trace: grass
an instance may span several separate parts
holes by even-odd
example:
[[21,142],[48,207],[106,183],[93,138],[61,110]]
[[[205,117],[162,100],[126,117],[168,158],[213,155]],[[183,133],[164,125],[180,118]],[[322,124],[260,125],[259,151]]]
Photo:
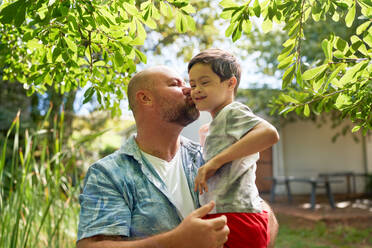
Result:
[[0,161],[0,247],[14,248],[27,247],[37,248],[42,247],[75,247],[79,210],[78,197],[83,173],[76,166],[76,162],[81,154],[78,146],[90,139],[85,136],[83,141],[79,141],[74,145],[68,146],[63,143],[64,113],[54,119],[52,123],[48,122],[50,110],[37,130],[32,131],[26,130],[21,135],[20,130],[19,112],[13,122],[5,138],[1,140],[0,145],[1,150]]
[[327,224],[323,222],[314,222],[302,220],[297,217],[282,215],[278,215],[278,219],[280,224],[280,228],[275,247],[280,248],[348,248],[359,248],[372,247],[372,225],[361,227],[360,225],[332,224]]

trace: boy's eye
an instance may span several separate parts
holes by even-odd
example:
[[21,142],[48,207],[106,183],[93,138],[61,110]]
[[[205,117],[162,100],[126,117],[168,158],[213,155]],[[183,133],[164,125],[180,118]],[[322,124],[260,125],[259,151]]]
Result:
[[197,86],[193,85],[190,85],[190,88],[195,88]]
[[200,83],[203,85],[204,85],[210,82],[208,81],[204,81]]

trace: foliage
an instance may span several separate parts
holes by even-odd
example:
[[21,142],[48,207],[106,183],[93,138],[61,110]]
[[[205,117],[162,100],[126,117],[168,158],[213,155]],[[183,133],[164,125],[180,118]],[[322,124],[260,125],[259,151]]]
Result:
[[[372,84],[371,80],[372,70],[371,58],[372,54],[372,4],[371,0],[362,0],[358,1],[348,0],[337,1],[331,0],[309,0],[293,1],[267,0],[260,3],[258,0],[246,2],[240,5],[231,0],[224,0],[220,3],[224,9],[221,17],[230,20],[230,25],[226,31],[226,36],[231,36],[234,41],[238,40],[243,32],[250,33],[252,25],[250,19],[254,16],[263,17],[262,30],[268,33],[272,28],[274,23],[284,23],[284,28],[289,38],[284,42],[282,51],[278,57],[278,68],[285,71],[282,78],[282,88],[286,91],[275,100],[273,112],[277,111],[284,115],[294,110],[300,115],[309,116],[311,112],[316,114],[333,109],[340,111],[343,118],[348,117],[355,123],[353,133],[362,128],[364,135],[372,126]],[[357,27],[356,34],[351,37],[349,42],[333,34],[329,35],[328,39],[323,40],[321,44],[325,57],[321,64],[307,68],[302,61],[302,42],[305,38],[304,33],[307,24],[311,19],[316,22],[329,16],[335,21],[344,20],[347,27],[352,25],[356,16],[356,8],[361,7],[361,12],[358,18],[363,20],[362,24]]]
[[[124,93],[129,78],[136,69],[136,63],[146,62],[146,56],[140,51],[149,30],[165,30],[156,26],[175,28],[179,32],[189,32],[194,35],[206,25],[211,25],[211,18],[204,21],[198,20],[198,27],[191,16],[195,13],[195,9],[188,0],[156,1],[142,1],[126,0],[106,1],[69,0],[65,1],[41,0],[34,4],[26,0],[8,1],[0,6],[0,48],[2,52],[0,56],[0,67],[4,68],[3,75],[5,79],[22,82],[30,94],[34,92],[45,92],[47,86],[52,86],[61,93],[85,86],[89,81],[91,85],[85,93],[85,103],[95,95],[102,107],[112,109],[115,114],[119,112],[119,100],[124,98]],[[223,10],[219,18],[230,22],[224,34],[236,41],[252,31],[252,18],[261,18],[262,22],[261,28],[265,34],[270,32],[274,26],[283,25],[283,29],[288,36],[278,57],[278,69],[284,71],[282,78],[283,93],[274,102],[273,111],[285,115],[292,111],[306,117],[326,111],[335,110],[341,112],[341,118],[350,118],[355,124],[353,133],[361,129],[365,135],[372,126],[372,85],[371,81],[372,67],[371,61],[372,37],[372,0],[250,0],[237,3],[233,0],[223,0],[219,3]],[[325,56],[319,62],[309,65],[309,52],[304,52],[304,39],[313,34],[305,32],[307,27],[330,18],[340,26],[351,27],[358,19],[358,24],[355,34],[349,35],[350,39],[345,41],[341,36],[330,33],[320,44]],[[193,4],[199,7],[212,9],[210,4]],[[164,36],[164,43],[176,41],[171,37]],[[211,11],[213,17],[217,12]],[[174,22],[168,23],[173,18]]]
[[[103,107],[112,109],[114,113],[120,113],[119,100],[124,98],[126,87],[129,77],[136,69],[136,63],[146,62],[146,56],[137,48],[143,44],[147,34],[145,28],[155,29],[158,21],[164,17],[175,18],[174,25],[179,32],[184,32],[195,27],[195,21],[188,15],[196,10],[186,1],[160,1],[156,3],[152,1],[142,2],[139,7],[134,0],[105,1],[71,0],[64,1],[42,0],[36,2],[21,0],[4,2],[0,7],[0,68],[3,68],[3,79],[21,82],[30,95],[35,92],[44,93],[50,87],[62,94],[80,87],[84,87],[89,81],[91,85],[85,93],[84,103],[89,101],[95,94],[98,101]],[[115,102],[110,98],[115,94]]]
[[21,127],[20,114],[15,118],[5,137],[1,139],[0,168],[0,244],[4,247],[75,247],[78,214],[79,210],[78,198],[82,176],[81,167],[75,166],[80,162],[82,142],[90,142],[98,135],[92,135],[90,139],[79,140],[69,146],[63,143],[64,125],[64,111],[59,117],[55,117],[53,123],[48,122],[48,115],[52,112],[50,108],[38,130],[34,131],[25,130],[24,143],[19,141]]

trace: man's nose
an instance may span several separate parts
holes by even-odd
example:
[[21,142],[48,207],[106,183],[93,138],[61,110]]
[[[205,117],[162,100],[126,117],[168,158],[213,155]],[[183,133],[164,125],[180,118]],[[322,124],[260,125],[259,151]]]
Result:
[[182,91],[185,96],[189,96],[191,93],[191,88],[189,87],[184,87],[183,86]]

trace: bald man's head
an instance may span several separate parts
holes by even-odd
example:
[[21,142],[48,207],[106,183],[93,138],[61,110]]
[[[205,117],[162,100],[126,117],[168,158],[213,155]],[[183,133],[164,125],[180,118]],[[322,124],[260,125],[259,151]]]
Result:
[[160,75],[168,74],[171,75],[175,73],[172,69],[166,66],[160,65],[161,66],[156,66],[148,68],[134,75],[130,81],[128,85],[128,90],[127,90],[129,105],[135,115],[136,107],[136,93],[140,90],[147,90],[151,92],[152,92],[153,89],[157,79],[158,79]]
[[[198,118],[199,112],[192,101],[190,96],[186,96],[184,92],[184,83],[183,81],[177,72],[170,68],[165,66],[156,66],[144,70],[138,73],[130,80],[127,93],[128,93],[129,104],[135,116],[140,109],[140,104],[144,103],[143,98],[144,94],[150,97],[152,103],[155,103],[157,114],[167,121],[178,123],[185,126]],[[150,94],[143,92],[139,95],[139,91],[149,91]]]
[[131,79],[128,85],[128,88],[127,93],[128,97],[129,105],[133,112],[134,113],[135,113],[136,107],[136,93],[140,90],[147,90],[151,91],[153,87],[154,83],[154,77],[152,77],[152,68],[151,68],[140,72],[134,75]]

